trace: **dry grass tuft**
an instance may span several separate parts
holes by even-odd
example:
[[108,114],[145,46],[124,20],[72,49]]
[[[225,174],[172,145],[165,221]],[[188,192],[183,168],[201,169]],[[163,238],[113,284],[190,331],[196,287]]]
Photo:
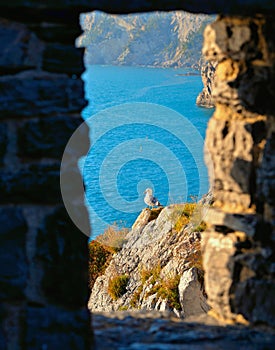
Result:
[[114,224],[110,226],[105,230],[103,234],[99,235],[96,239],[96,241],[109,248],[112,252],[116,252],[120,250],[125,242],[126,242],[125,238],[129,231],[129,229],[125,228],[120,229],[116,223],[114,223]]
[[167,300],[168,305],[172,308],[174,308],[177,310],[181,310],[181,305],[179,299],[179,292],[178,287],[180,280],[180,275],[170,275],[172,276],[167,276],[163,279],[162,280],[158,289],[157,294],[160,297],[165,300]]
[[138,304],[140,299],[140,296],[143,290],[143,285],[140,285],[134,293],[130,301],[130,306],[133,308],[138,308]]
[[106,249],[107,248],[96,241],[91,241],[88,246],[89,254],[88,268],[89,276],[89,287],[91,290],[97,278],[98,277],[104,273],[111,259],[112,253],[110,250]]
[[176,231],[177,232],[181,232],[181,231],[190,221],[191,217],[193,213],[196,208],[197,204],[195,203],[187,203],[183,205],[178,205],[176,206],[173,214],[172,215],[176,220],[176,222],[174,226],[174,228]]
[[140,272],[140,275],[142,283],[143,285],[150,277],[151,279],[150,281],[153,285],[159,278],[161,270],[161,266],[159,262],[155,267],[151,268],[147,268],[143,267]]
[[125,238],[129,230],[125,228],[119,230],[118,225],[114,224],[106,229],[103,234],[99,235],[96,239],[91,241],[88,246],[89,252],[89,261],[88,265],[89,277],[89,287],[91,290],[97,278],[101,275],[103,275],[112,258],[112,255],[120,250],[125,242]]
[[108,291],[109,294],[113,300],[117,300],[118,299],[125,294],[127,290],[126,288],[129,281],[129,276],[125,274],[121,275],[119,275],[114,277],[109,280]]

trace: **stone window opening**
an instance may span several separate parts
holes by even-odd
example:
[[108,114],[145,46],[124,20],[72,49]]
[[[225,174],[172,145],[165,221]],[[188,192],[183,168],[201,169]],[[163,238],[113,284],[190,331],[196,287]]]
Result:
[[[11,349],[90,348],[90,316],[87,312],[87,238],[81,234],[69,236],[75,229],[62,204],[59,188],[60,151],[67,141],[72,130],[82,122],[80,114],[85,104],[82,81],[78,78],[83,71],[82,52],[74,48],[74,40],[80,33],[77,15],[99,7],[110,12],[130,12],[146,10],[171,10],[171,5],[152,2],[128,4],[119,9],[121,2],[98,6],[97,2],[49,2],[42,6],[35,1],[19,1],[1,4],[1,36],[3,36],[0,62],[1,118],[0,136],[1,172],[1,205],[0,212],[2,269],[0,274],[1,292],[1,318],[0,339],[2,347]],[[212,1],[205,3],[182,4],[185,10],[208,13],[223,13],[205,35],[205,54],[208,59],[218,59],[217,108],[208,128],[207,143],[215,162],[213,182],[219,184],[215,190],[218,206],[209,217],[210,230],[204,244],[205,276],[209,301],[219,319],[238,321],[238,314],[252,323],[274,326],[274,195],[274,96],[274,5],[269,2],[223,2]],[[222,131],[229,120],[228,133],[222,142]],[[239,146],[232,150],[232,143]],[[251,182],[251,175],[257,177]]]

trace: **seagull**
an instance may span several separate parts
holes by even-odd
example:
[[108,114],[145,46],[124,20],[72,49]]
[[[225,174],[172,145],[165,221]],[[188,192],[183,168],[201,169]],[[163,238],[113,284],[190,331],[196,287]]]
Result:
[[147,188],[144,193],[145,195],[144,200],[145,204],[146,204],[150,207],[158,206],[162,206],[161,205],[157,198],[153,196],[153,192],[151,188]]

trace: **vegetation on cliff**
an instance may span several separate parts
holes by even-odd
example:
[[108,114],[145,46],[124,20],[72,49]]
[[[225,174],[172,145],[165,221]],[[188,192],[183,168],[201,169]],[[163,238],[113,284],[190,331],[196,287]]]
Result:
[[[206,295],[203,286],[203,268],[200,244],[201,236],[200,232],[206,228],[201,216],[202,205],[198,203],[186,203],[184,204],[176,204],[154,210],[144,209],[137,219],[131,230],[126,236],[122,234],[124,244],[119,248],[107,247],[96,241],[89,244],[93,246],[99,244],[110,253],[103,262],[102,268],[95,269],[96,275],[90,278],[93,282],[89,304],[90,311],[104,311],[134,309],[152,310],[172,310],[177,316],[182,317],[207,311]],[[95,263],[102,260],[94,255],[90,260]],[[89,250],[91,254],[103,253],[99,250]],[[95,270],[90,270],[91,274]]]
[[119,251],[124,243],[126,234],[128,233],[128,229],[124,228],[119,230],[118,227],[115,223],[114,225],[108,227],[103,234],[99,235],[96,240],[92,240],[89,244],[89,260],[88,264],[89,274],[89,287],[91,290],[98,276],[102,275],[105,271],[111,260],[112,255]]

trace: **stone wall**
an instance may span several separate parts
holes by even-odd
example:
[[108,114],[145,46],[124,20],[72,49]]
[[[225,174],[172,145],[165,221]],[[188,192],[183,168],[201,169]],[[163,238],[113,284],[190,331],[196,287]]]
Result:
[[208,221],[211,226],[204,238],[204,263],[206,275],[206,287],[210,303],[221,318],[235,318],[239,313],[252,323],[266,323],[275,326],[275,305],[273,297],[275,290],[274,274],[275,270],[275,233],[274,229],[275,211],[274,205],[275,173],[274,151],[275,137],[274,128],[275,106],[275,32],[274,17],[257,15],[253,17],[221,17],[205,30],[205,41],[203,51],[207,59],[217,61],[215,85],[213,92],[216,106],[216,110],[208,126],[206,142],[214,168],[212,182],[216,207],[208,212]]
[[[74,48],[74,40],[79,34],[78,18],[79,13],[97,9],[120,13],[159,9],[168,10],[181,9],[194,12],[236,14],[275,13],[274,1],[186,1],[136,1],[50,0],[46,1],[28,0],[0,1],[1,20],[0,25],[0,121],[0,190],[1,264],[0,281],[1,315],[0,342],[2,349],[88,349],[91,337],[86,307],[87,297],[87,238],[78,231],[67,216],[61,201],[59,185],[59,168],[62,151],[74,129],[81,123],[80,112],[85,104],[82,84],[80,76],[83,69],[82,52]],[[209,125],[207,140],[215,168],[213,181],[217,207],[208,219],[212,227],[205,238],[205,255],[206,286],[211,304],[221,317],[233,318],[240,313],[250,320],[274,324],[274,231],[274,126],[274,17],[222,17],[206,31],[205,55],[207,59],[219,60],[216,96],[217,109]]]
[[[76,228],[69,218],[63,205],[60,190],[60,164],[65,145],[75,130],[83,121],[79,114],[85,105],[83,83],[80,78],[83,68],[82,50],[76,49],[74,43],[80,32],[78,16],[82,9],[70,9],[70,16],[64,11],[51,12],[46,16],[29,16],[28,10],[4,7],[1,2],[1,14],[6,16],[0,19],[0,156],[0,225],[1,229],[0,240],[1,259],[0,282],[1,314],[0,343],[1,349],[82,349],[89,348],[92,339],[90,327],[90,316],[87,310],[88,293],[87,278],[87,237]],[[76,165],[77,159],[73,159]]]

